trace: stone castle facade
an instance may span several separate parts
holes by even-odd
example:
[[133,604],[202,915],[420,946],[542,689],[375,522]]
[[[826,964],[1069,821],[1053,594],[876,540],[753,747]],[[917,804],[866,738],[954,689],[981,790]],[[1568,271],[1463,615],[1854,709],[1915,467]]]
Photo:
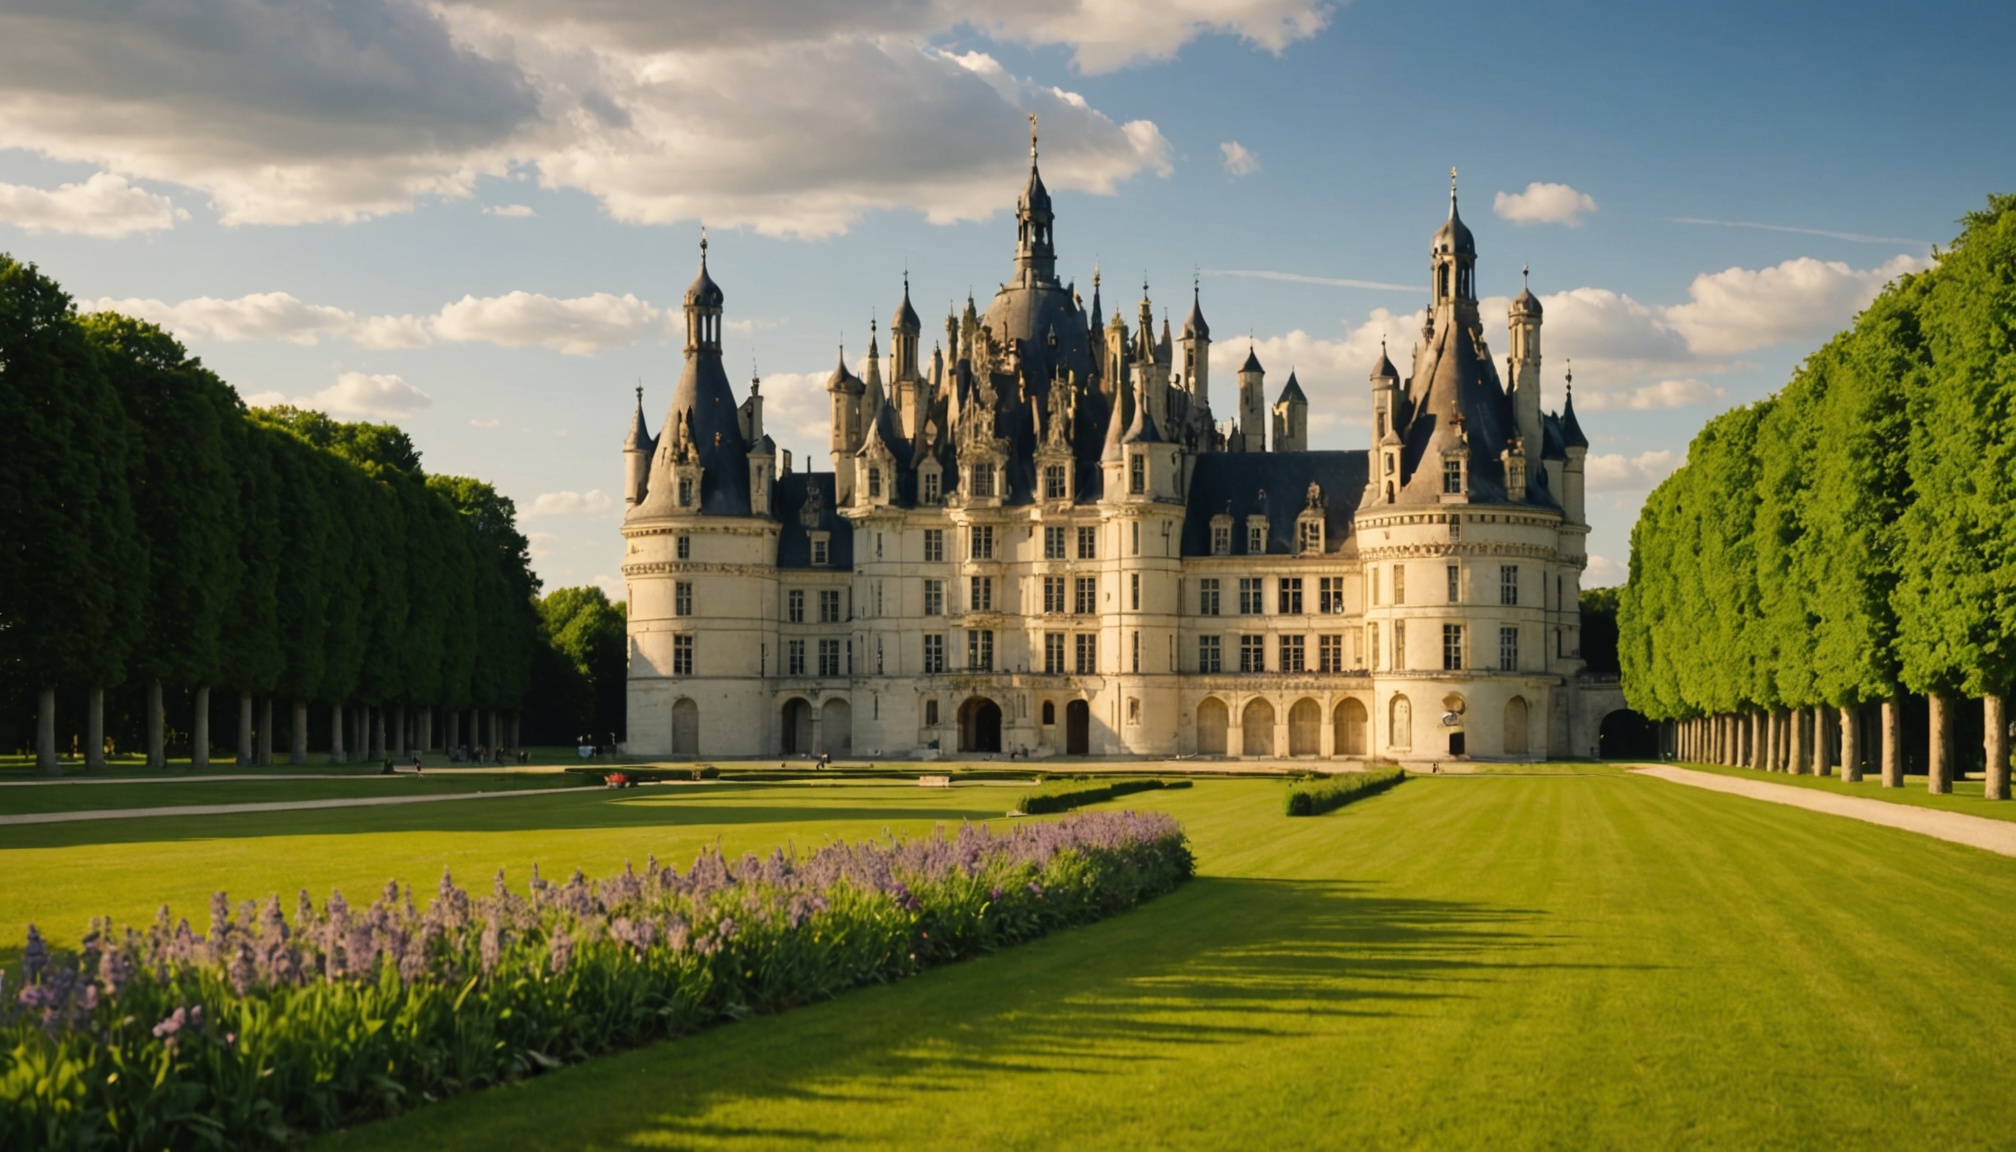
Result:
[[1309,451],[1307,401],[1293,373],[1268,403],[1264,369],[1250,350],[1233,383],[1234,418],[1221,426],[1211,406],[1210,331],[1196,296],[1180,334],[1155,329],[1146,289],[1134,321],[1103,315],[1096,272],[1089,304],[1056,274],[1053,210],[1032,146],[1030,176],[1018,204],[1015,273],[981,314],[970,299],[927,356],[906,281],[885,358],[873,339],[861,377],[842,360],[830,377],[832,471],[795,471],[764,430],[759,381],[739,403],[720,359],[724,296],[705,263],[686,295],[685,365],[660,435],[649,435],[640,397],[627,444],[625,537],[630,649],[628,751],[645,755],[918,757],[1027,750],[1031,755],[1295,757],[1414,760],[1592,755],[1608,687],[1581,679],[1579,577],[1585,564],[1584,465],[1587,445],[1567,396],[1558,415],[1541,409],[1541,304],[1524,289],[1513,303],[1502,378],[1481,329],[1475,290],[1476,245],[1455,204],[1431,244],[1432,305],[1405,377],[1383,354],[1369,376],[1374,429],[1366,451]]

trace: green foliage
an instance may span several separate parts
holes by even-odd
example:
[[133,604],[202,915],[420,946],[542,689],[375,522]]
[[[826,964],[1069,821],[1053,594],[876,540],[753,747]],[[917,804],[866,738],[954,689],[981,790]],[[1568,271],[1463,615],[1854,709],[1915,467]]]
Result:
[[571,743],[586,733],[594,744],[607,742],[613,732],[620,741],[625,725],[628,665],[627,615],[624,604],[612,604],[599,587],[556,588],[538,603],[542,647],[534,655],[532,706],[525,721],[538,734],[534,742]]
[[[1157,779],[1142,780],[1122,780],[1091,787],[1048,788],[1024,795],[1018,802],[1016,811],[1029,816],[1061,813],[1090,804],[1098,803],[1139,792],[1190,787],[1191,781],[1181,780],[1167,782]],[[1080,780],[1090,780],[1090,776],[1080,776]]]
[[2016,501],[2016,196],[1994,196],[1929,272],[1904,277],[1886,289],[1852,326],[1806,360],[1778,396],[1711,419],[1690,447],[1688,462],[1651,494],[1633,531],[1630,576],[1619,602],[1619,660],[1630,705],[1659,720],[1773,707],[1848,706],[1911,691],[1983,694],[2007,692],[2016,678],[2016,524],[2006,512]]
[[1615,673],[1619,672],[1617,621],[1620,589],[1615,587],[1584,589],[1580,594],[1581,654],[1587,671],[1597,673]]
[[1326,813],[1351,802],[1388,790],[1405,780],[1407,775],[1403,769],[1391,768],[1358,773],[1347,773],[1331,776],[1314,783],[1294,785],[1285,797],[1285,811],[1288,816],[1311,816]]

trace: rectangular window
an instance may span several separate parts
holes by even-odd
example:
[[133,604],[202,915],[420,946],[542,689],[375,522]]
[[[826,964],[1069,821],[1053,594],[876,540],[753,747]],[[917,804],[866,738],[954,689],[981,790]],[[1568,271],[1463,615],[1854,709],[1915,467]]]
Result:
[[841,596],[838,589],[821,589],[819,593],[819,622],[824,623],[841,622]]
[[1306,553],[1319,553],[1323,551],[1324,527],[1322,521],[1311,519],[1304,519],[1298,522],[1299,539],[1298,544],[1299,551]]
[[944,579],[928,578],[924,580],[924,616],[939,616],[944,614]]
[[1075,645],[1075,657],[1074,670],[1078,675],[1091,675],[1097,673],[1097,633],[1079,633],[1074,637]]
[[1076,550],[1077,558],[1083,560],[1097,559],[1097,527],[1082,526],[1077,529],[1076,540]]
[[787,666],[788,674],[794,676],[801,676],[805,675],[806,661],[805,641],[797,639],[787,641]]
[[969,552],[971,560],[990,560],[994,558],[994,528],[990,525],[976,525],[969,528]]
[[924,471],[921,476],[922,502],[928,504],[935,504],[939,502],[941,495],[941,476],[936,470]]
[[1257,673],[1265,671],[1265,637],[1261,635],[1241,635],[1240,640],[1239,671],[1243,673]]
[[1062,674],[1065,670],[1065,634],[1058,632],[1047,632],[1043,634],[1044,650],[1044,671],[1048,674]]
[[1141,607],[1141,578],[1139,573],[1132,573],[1130,577],[1130,609],[1138,612]]
[[1303,615],[1303,580],[1299,577],[1285,577],[1278,580],[1277,610],[1279,614],[1290,615]]
[[1212,535],[1212,545],[1211,550],[1213,555],[1226,555],[1230,554],[1231,529],[1229,524],[1213,524],[1211,531]]
[[1513,625],[1499,628],[1499,670],[1508,672],[1517,671],[1519,667],[1519,629]]
[[977,630],[967,632],[968,649],[967,660],[968,671],[977,672],[992,671],[994,652],[994,633],[990,630]]
[[1451,515],[1447,521],[1447,538],[1452,541],[1460,540],[1462,536],[1462,520],[1460,516]]
[[822,534],[813,537],[811,541],[811,563],[815,566],[826,566],[829,562],[829,540]]
[[690,507],[693,502],[693,481],[687,477],[681,477],[678,482],[677,495],[679,507]]
[[993,577],[975,575],[969,578],[969,595],[968,610],[975,612],[991,612],[993,608]]
[[833,677],[841,674],[841,641],[837,639],[820,639],[818,645],[819,675],[823,677]]
[[1344,577],[1322,577],[1319,581],[1319,609],[1322,614],[1341,614],[1345,612]]
[[1462,494],[1462,463],[1459,457],[1451,457],[1444,460],[1443,493],[1448,494]]
[[874,536],[875,542],[875,556],[878,560],[883,558],[884,552],[884,533],[877,531]]
[[1137,674],[1141,672],[1141,637],[1139,631],[1132,631],[1131,636],[1131,671]]
[[1395,564],[1392,569],[1392,603],[1397,606],[1406,604],[1406,593],[1405,568],[1403,564]]
[[1299,635],[1284,635],[1279,638],[1279,670],[1285,673],[1300,673],[1306,671],[1306,637]]
[[1050,500],[1062,500],[1067,498],[1066,469],[1063,465],[1054,464],[1045,466],[1044,477],[1044,498]]
[[1262,525],[1249,525],[1247,550],[1248,554],[1262,554],[1266,551],[1265,536],[1265,530]]
[[1243,615],[1257,615],[1263,612],[1264,595],[1262,577],[1243,577],[1238,580],[1239,613]]
[[879,499],[882,494],[882,473],[880,468],[871,466],[868,471],[868,494],[870,499]]
[[1097,614],[1096,577],[1077,577],[1074,581],[1074,613],[1080,615]]
[[1129,489],[1131,494],[1141,494],[1145,492],[1146,484],[1146,463],[1145,456],[1140,453],[1132,453],[1130,457],[1130,472]]
[[1044,531],[1044,558],[1048,560],[1061,560],[1066,558],[1066,529],[1062,526],[1045,526]]
[[676,538],[676,555],[678,560],[687,560],[691,558],[691,538],[685,535],[681,535]]
[[1518,566],[1500,566],[1500,605],[1515,606],[1519,603],[1518,592]]
[[1043,581],[1043,613],[1048,614],[1064,614],[1066,595],[1065,590],[1066,578],[1059,576],[1044,576]]
[[971,495],[975,498],[992,498],[995,494],[995,472],[991,464],[983,463],[975,463],[970,469],[971,485]]
[[941,562],[945,559],[944,540],[944,529],[925,529],[923,534],[924,544],[924,562]]
[[1220,616],[1220,582],[1218,578],[1204,578],[1199,580],[1199,614],[1205,616]]
[[1366,624],[1366,648],[1369,667],[1377,667],[1380,655],[1379,628],[1377,624]]
[[1395,621],[1394,626],[1394,638],[1393,669],[1406,669],[1406,621]]
[[926,700],[924,704],[924,724],[928,727],[936,727],[939,723],[939,702],[935,698]]
[[805,595],[803,590],[792,590],[787,593],[787,613],[788,621],[792,623],[803,623],[805,616]]
[[673,663],[673,676],[691,676],[694,672],[694,637],[690,635],[674,636]]
[[1220,636],[1199,636],[1199,672],[1204,673],[1217,673],[1222,671],[1222,645]]
[[675,597],[674,612],[675,616],[693,616],[693,583],[681,581],[675,583]]
[[945,643],[943,634],[926,634],[923,638],[923,665],[925,673],[941,673],[945,671]]
[[1450,565],[1446,567],[1447,589],[1447,602],[1453,604],[1460,603],[1460,567],[1456,565]]
[[1334,635],[1323,635],[1319,637],[1319,671],[1327,673],[1343,672],[1343,637],[1340,633]]
[[1463,666],[1463,626],[1458,624],[1444,624],[1442,628],[1443,646],[1443,666],[1445,670],[1460,670]]

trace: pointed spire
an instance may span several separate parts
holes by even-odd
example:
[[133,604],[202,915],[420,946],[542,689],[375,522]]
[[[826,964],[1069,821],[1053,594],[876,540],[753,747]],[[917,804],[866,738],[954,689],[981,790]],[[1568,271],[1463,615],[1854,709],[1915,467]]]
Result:
[[1386,340],[1382,337],[1380,358],[1374,369],[1370,378],[1375,383],[1383,381],[1398,381],[1397,371],[1392,363],[1388,354]]
[[1589,442],[1579,425],[1574,413],[1572,401],[1572,359],[1569,359],[1566,377],[1564,404],[1561,415],[1562,435],[1564,447],[1588,449]]
[[625,452],[651,453],[655,443],[654,439],[649,435],[646,418],[642,404],[643,389],[641,383],[636,389],[636,405],[630,430],[625,442]]
[[1208,340],[1210,336],[1210,330],[1201,311],[1201,274],[1193,270],[1193,304],[1183,330],[1183,334],[1186,339],[1192,338]]

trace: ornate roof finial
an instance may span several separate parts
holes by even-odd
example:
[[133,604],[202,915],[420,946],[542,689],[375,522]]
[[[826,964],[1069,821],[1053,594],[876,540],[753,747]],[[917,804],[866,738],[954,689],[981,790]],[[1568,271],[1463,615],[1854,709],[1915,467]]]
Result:
[[1530,267],[1522,264],[1522,287],[1529,287],[1528,283]]
[[703,222],[701,225],[701,236],[699,245],[703,267],[705,265],[708,246],[706,227]]
[[1032,161],[1037,157],[1038,123],[1038,115],[1032,112],[1028,114],[1030,129],[1031,151]]
[[1451,207],[1452,217],[1455,213],[1457,200],[1457,170],[1453,165],[1450,171],[1451,187]]
[[1567,391],[1572,393],[1572,357],[1566,359],[1566,377],[1565,386]]
[[1092,284],[1096,292],[1100,285],[1100,264],[1095,260],[1095,267],[1092,278]]

